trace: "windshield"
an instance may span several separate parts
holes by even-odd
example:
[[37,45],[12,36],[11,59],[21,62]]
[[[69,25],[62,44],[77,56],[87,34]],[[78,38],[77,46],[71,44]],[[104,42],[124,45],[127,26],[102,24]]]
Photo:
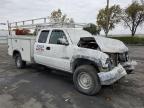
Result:
[[73,44],[77,45],[81,37],[93,37],[91,34],[86,31],[79,29],[68,29],[66,30],[70,37],[73,43]]

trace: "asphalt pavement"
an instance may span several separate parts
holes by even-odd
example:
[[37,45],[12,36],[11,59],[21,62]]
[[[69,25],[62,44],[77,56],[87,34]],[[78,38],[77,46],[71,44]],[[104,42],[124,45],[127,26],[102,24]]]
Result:
[[97,95],[93,96],[87,96],[80,93],[75,90],[74,87],[72,80],[72,75],[59,71],[51,70],[35,64],[28,64],[25,69],[18,70],[15,66],[14,61],[7,53],[7,45],[2,45],[1,43],[0,48],[0,108],[144,108],[144,46],[129,46],[130,52],[130,57],[138,62],[138,64],[133,74],[128,75],[120,80],[119,82],[114,84],[110,86],[103,86],[101,90]]

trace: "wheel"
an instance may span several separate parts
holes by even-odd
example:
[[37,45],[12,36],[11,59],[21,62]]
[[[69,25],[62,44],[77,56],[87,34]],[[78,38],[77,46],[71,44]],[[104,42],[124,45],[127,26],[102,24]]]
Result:
[[96,70],[93,66],[89,65],[81,65],[83,66],[79,66],[75,71],[73,76],[73,80],[75,87],[78,91],[87,95],[93,95],[99,92],[101,88],[100,80],[99,79],[97,73],[98,72],[97,69]]
[[26,62],[22,60],[21,56],[22,55],[18,54],[15,56],[15,63],[17,68],[20,69],[24,68],[26,64]]

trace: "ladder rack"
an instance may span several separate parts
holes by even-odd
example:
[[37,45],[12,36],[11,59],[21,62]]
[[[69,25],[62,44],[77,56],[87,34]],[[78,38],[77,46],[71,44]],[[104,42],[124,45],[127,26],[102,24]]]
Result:
[[8,25],[9,27],[14,29],[21,28],[32,28],[43,27],[47,27],[45,28],[50,27],[70,27],[74,28],[87,26],[87,24],[85,23],[66,23],[58,22],[60,23],[50,22],[50,18],[48,17],[44,17],[46,18],[40,18],[28,20],[21,21],[10,23],[8,23]]
[[89,25],[85,23],[66,23],[58,22],[60,23],[50,22],[50,18],[48,17],[44,17],[42,18],[33,19],[21,21],[10,23],[8,21],[8,26],[9,34],[11,34],[11,31],[15,29],[34,29],[38,31],[38,30],[48,28],[81,28],[86,27]]

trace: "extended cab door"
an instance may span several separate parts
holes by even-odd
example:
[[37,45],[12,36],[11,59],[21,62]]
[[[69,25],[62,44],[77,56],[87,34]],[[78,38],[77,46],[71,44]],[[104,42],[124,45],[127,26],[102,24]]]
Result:
[[47,65],[48,61],[47,60],[47,42],[48,36],[50,32],[49,30],[42,30],[39,35],[39,36],[36,41],[34,47],[34,58],[35,62],[40,64]]

